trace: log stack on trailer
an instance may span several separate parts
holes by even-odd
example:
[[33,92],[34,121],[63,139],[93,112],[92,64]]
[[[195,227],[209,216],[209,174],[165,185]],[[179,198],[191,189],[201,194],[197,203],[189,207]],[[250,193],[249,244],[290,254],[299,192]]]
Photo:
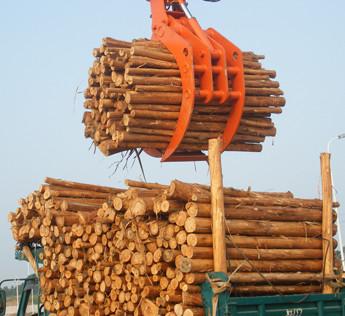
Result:
[[[43,246],[43,266],[39,268],[39,273],[42,291],[41,300],[47,310],[53,315],[146,315],[154,313],[161,315],[204,315],[200,284],[206,280],[206,273],[214,270],[210,187],[198,184],[190,184],[175,180],[168,185],[127,180],[127,190],[66,181],[47,177],[45,182],[39,189],[20,201],[18,209],[9,215],[14,239],[20,243],[35,243]],[[232,296],[244,296],[278,294],[316,293],[321,292],[325,280],[323,256],[323,212],[322,199],[296,199],[291,192],[274,193],[224,188],[224,203],[227,267],[230,278],[230,292]],[[336,260],[333,269],[337,274],[338,266]],[[338,228],[333,224],[333,237]],[[336,214],[331,209],[334,224]]]
[[[173,135],[181,107],[182,95],[182,84],[178,67],[173,55],[159,42],[150,40],[135,40],[131,42],[126,42],[104,37],[101,48],[94,49],[93,53],[96,59],[89,71],[88,87],[85,92],[85,100],[84,105],[87,110],[84,114],[83,121],[85,128],[85,137],[91,138],[103,154],[107,156],[130,149],[141,148],[165,150]],[[285,103],[283,92],[279,87],[279,82],[273,80],[276,76],[276,71],[264,69],[260,61],[265,57],[251,52],[244,52],[245,106],[240,125],[232,142],[225,150],[233,151],[260,152],[265,139],[276,135],[276,129],[271,116],[275,114],[280,114]],[[215,101],[209,104],[202,104],[200,96],[200,83],[197,76],[195,80],[196,86],[195,104],[189,127],[182,142],[178,148],[179,151],[188,152],[207,150],[208,138],[216,138],[222,134],[232,108],[232,100],[220,105]]]

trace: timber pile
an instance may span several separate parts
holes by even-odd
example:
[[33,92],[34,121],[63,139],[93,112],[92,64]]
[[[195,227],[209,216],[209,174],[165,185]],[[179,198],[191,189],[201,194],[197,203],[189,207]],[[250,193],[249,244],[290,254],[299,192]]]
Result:
[[[213,259],[209,186],[189,184],[175,180],[169,185],[153,184],[127,180],[128,189],[124,190],[47,178],[41,188],[20,201],[20,205],[16,212],[9,214],[14,239],[20,243],[34,242],[43,245],[43,266],[39,270],[42,293],[41,300],[50,315],[178,315],[203,315],[202,302],[199,285],[206,279],[205,272],[213,271]],[[271,193],[246,191],[224,188],[228,266],[232,295],[239,296],[320,292],[323,280],[322,233],[321,228],[322,200],[297,199],[290,193]],[[333,235],[337,231],[334,224]]]
[[[101,47],[94,50],[95,61],[89,71],[88,87],[85,92],[85,99],[84,106],[88,111],[84,113],[83,122],[85,126],[85,137],[91,138],[104,155],[109,155],[135,148],[155,148],[161,150],[165,149],[175,129],[181,103],[182,93],[180,74],[174,58],[167,49],[158,42],[146,40],[136,40],[130,43],[109,38],[105,38]],[[264,141],[267,136],[276,136],[276,129],[270,115],[281,113],[286,100],[281,96],[283,92],[279,88],[279,82],[271,80],[276,76],[276,71],[264,69],[259,61],[265,57],[249,52],[244,52],[244,66],[246,93],[244,113],[240,126],[231,145],[226,149],[230,151],[237,151],[260,152]],[[180,151],[192,151],[207,150],[207,142],[209,138],[217,138],[223,131],[231,109],[231,101],[222,106],[214,102],[210,105],[202,104],[198,88],[200,84],[196,77],[196,103],[189,128],[182,143],[179,148]]]

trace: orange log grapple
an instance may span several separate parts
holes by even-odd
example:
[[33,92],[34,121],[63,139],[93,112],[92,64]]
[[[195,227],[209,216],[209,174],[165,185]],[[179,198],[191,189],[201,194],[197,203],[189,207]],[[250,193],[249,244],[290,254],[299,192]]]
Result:
[[194,106],[196,89],[195,82],[196,77],[200,83],[200,91],[198,91],[198,102],[206,106],[211,103],[216,103],[220,105],[231,102],[232,108],[223,133],[223,151],[229,146],[239,126],[243,111],[245,94],[245,88],[242,53],[240,49],[213,28],[203,30],[196,19],[189,11],[186,0],[150,0],[152,15],[152,39],[163,43],[175,58],[180,71],[183,93],[181,106],[176,128],[168,146],[164,152],[150,148],[144,150],[153,157],[160,157],[162,162],[173,161],[195,161],[208,160],[202,152],[182,152],[178,150],[179,146],[183,139],[190,122]]

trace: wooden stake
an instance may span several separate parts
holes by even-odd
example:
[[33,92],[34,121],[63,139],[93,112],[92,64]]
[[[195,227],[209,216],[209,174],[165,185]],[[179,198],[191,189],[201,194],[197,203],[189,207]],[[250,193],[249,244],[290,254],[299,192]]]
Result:
[[227,273],[226,255],[225,228],[224,205],[224,198],[223,185],[221,161],[221,138],[209,139],[209,145],[208,156],[210,169],[211,191],[211,200],[212,222],[213,245],[214,267],[214,271]]
[[[322,190],[323,203],[322,224],[323,255],[323,271],[326,278],[327,279],[333,275],[333,269],[334,263],[333,250],[332,227],[332,187],[331,176],[330,157],[330,153],[322,153],[320,157],[321,161]],[[326,280],[323,287],[323,294],[329,294],[333,293],[333,289]]]

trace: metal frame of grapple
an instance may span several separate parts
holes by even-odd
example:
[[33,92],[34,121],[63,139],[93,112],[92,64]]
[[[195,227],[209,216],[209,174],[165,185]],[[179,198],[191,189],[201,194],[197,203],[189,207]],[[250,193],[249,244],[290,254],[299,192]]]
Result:
[[[150,0],[152,15],[152,39],[162,42],[174,56],[180,71],[183,91],[181,107],[174,133],[164,153],[151,148],[144,151],[155,157],[161,157],[161,161],[187,161],[208,160],[202,152],[182,152],[178,150],[190,123],[195,101],[196,92],[198,101],[206,106],[210,103],[215,101],[219,104],[232,101],[232,109],[223,133],[223,151],[229,146],[238,128],[243,113],[245,90],[243,67],[243,59],[241,50],[214,29],[203,30],[187,8],[186,0]],[[200,90],[196,91],[195,82],[195,75],[200,79]]]

